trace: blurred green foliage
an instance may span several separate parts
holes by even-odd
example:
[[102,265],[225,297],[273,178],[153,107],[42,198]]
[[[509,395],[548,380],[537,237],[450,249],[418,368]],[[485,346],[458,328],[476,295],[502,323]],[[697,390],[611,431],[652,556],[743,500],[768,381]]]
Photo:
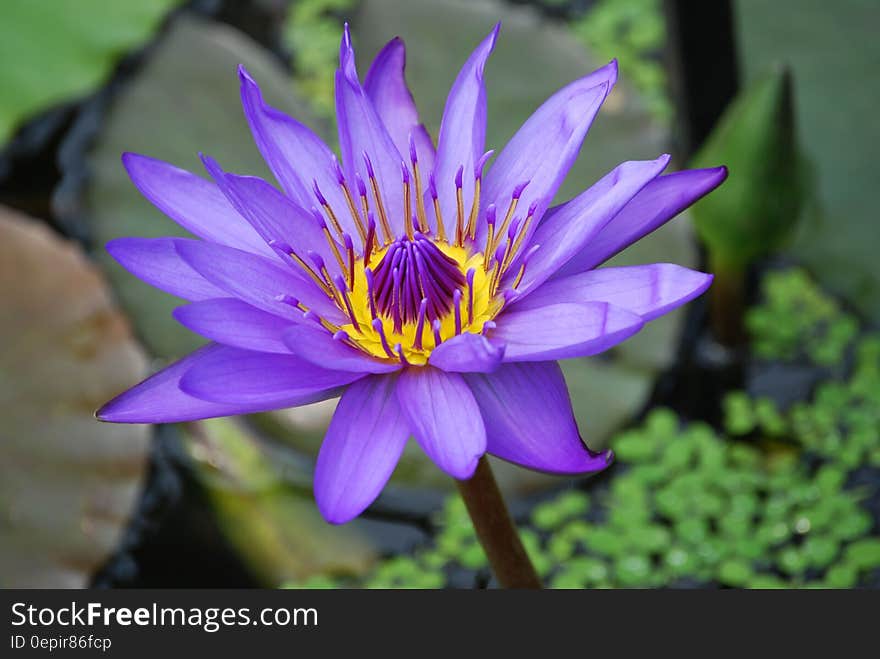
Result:
[[721,275],[736,275],[757,259],[772,253],[791,237],[806,199],[809,170],[797,144],[791,75],[780,68],[769,73],[742,91],[729,106],[691,163],[691,167],[712,167],[722,163],[728,167],[729,177],[723,186],[694,205],[692,211],[696,229],[709,251],[714,271]]
[[831,366],[841,362],[845,350],[858,332],[858,321],[853,315],[843,312],[836,300],[822,291],[803,269],[794,268],[786,270],[768,273],[763,279],[761,289],[763,303],[747,311],[745,323],[753,339],[752,348],[758,357],[790,361],[805,353],[807,358],[816,365]]
[[[618,465],[608,484],[598,484],[589,491],[569,490],[536,505],[521,530],[524,542],[543,580],[553,588],[724,586],[750,588],[804,587],[851,588],[880,571],[880,539],[873,535],[875,522],[864,501],[879,494],[876,486],[853,485],[852,472],[867,463],[880,468],[880,336],[868,333],[857,339],[853,333],[840,349],[855,356],[849,374],[820,384],[812,400],[797,402],[790,410],[780,411],[771,400],[736,392],[725,399],[725,427],[730,438],[699,422],[682,423],[672,410],[653,409],[642,424],[619,434],[612,442]],[[431,544],[410,555],[388,558],[362,582],[318,578],[291,587],[342,586],[429,588],[450,585],[450,576],[466,571],[487,576],[489,567],[461,500],[451,497],[437,520],[437,533]],[[813,345],[802,337],[818,337],[844,313],[798,270],[769,274],[764,282],[765,302],[751,311],[765,318],[751,325],[758,345],[765,344],[762,357],[787,360],[797,355],[796,346]],[[780,285],[797,300],[809,300],[808,309],[799,313],[779,304]],[[821,347],[806,355],[824,365],[829,352]],[[776,335],[782,322],[797,322],[797,331],[782,330],[787,342]]]
[[659,0],[599,0],[582,16],[572,21],[571,28],[577,38],[601,59],[618,58],[622,78],[639,92],[651,115],[667,124],[672,117],[672,107],[667,93],[666,72],[660,57],[665,40],[665,26]]
[[4,0],[0,25],[0,60],[5,64],[0,70],[0,88],[5,90],[0,99],[0,145],[10,137],[23,119],[50,106],[90,92],[102,84],[119,58],[148,39],[165,15],[180,0],[128,0],[124,2],[108,2],[104,0],[55,0],[51,3],[28,0]]
[[760,358],[784,361],[806,361],[820,367],[839,367],[851,361],[849,377],[823,381],[816,389],[812,401],[799,401],[783,412],[768,398],[753,399],[743,392],[733,392],[725,398],[727,432],[734,436],[758,435],[790,441],[817,455],[853,469],[864,463],[880,468],[880,334],[869,333],[856,340],[860,325],[853,315],[841,309],[837,301],[827,295],[800,268],[766,274],[762,284],[763,303],[748,311],[746,321],[753,338],[753,349]]
[[294,76],[300,93],[312,103],[313,110],[328,119],[334,118],[334,74],[337,67],[341,26],[341,16],[349,12],[355,7],[357,0],[297,0],[290,9],[284,30],[285,40],[293,52],[294,62]]

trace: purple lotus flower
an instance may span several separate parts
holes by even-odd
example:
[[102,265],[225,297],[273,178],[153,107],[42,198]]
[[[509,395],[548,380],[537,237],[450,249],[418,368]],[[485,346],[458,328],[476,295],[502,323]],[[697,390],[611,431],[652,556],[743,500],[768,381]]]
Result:
[[317,459],[314,494],[325,519],[340,524],[360,514],[382,490],[411,435],[441,469],[456,479],[468,479],[485,452],[535,470],[565,475],[603,469],[612,456],[590,451],[580,437],[558,360],[597,354],[635,334],[647,322],[703,293],[713,277],[671,264],[595,268],[668,220],[725,180],[725,168],[662,173],[670,158],[625,162],[581,194],[560,205],[549,207],[602,103],[617,79],[615,61],[556,92],[532,115],[493,161],[485,150],[486,98],[482,71],[498,35],[498,25],[467,59],[448,96],[436,148],[421,122],[404,77],[405,54],[403,41],[395,38],[379,53],[361,84],[347,27],[342,41],[335,88],[341,160],[307,127],[263,102],[258,85],[243,68],[239,70],[244,111],[257,145],[284,192],[258,178],[225,173],[211,158],[202,158],[213,182],[145,156],[126,153],[122,159],[134,183],[148,200],[198,238],[123,238],[108,243],[107,250],[135,276],[190,303],[175,310],[175,319],[212,342],[115,398],[97,413],[101,420],[134,423],[173,422],[286,408],[342,395]]

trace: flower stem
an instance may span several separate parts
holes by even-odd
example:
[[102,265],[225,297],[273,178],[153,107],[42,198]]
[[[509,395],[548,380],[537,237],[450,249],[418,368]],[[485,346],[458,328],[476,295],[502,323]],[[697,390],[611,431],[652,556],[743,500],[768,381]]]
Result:
[[715,278],[709,295],[710,313],[710,322],[715,338],[723,345],[730,348],[735,348],[745,343],[747,336],[744,323],[745,305],[745,282],[746,276],[745,269],[741,268],[724,267],[720,266],[713,267]]
[[479,461],[473,477],[465,481],[456,481],[461,495],[470,516],[480,542],[485,551],[497,580],[503,588],[516,589],[541,589],[542,585],[522,542],[504,501],[486,457],[484,455]]

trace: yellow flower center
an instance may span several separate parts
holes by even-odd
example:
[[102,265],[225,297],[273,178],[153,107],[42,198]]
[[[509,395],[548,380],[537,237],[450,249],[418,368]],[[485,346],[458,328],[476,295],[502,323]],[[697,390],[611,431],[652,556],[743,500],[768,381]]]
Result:
[[[454,262],[465,283],[455,305],[444,315],[431,321],[426,313],[415,319],[396,324],[392,315],[378,310],[376,316],[381,322],[381,331],[375,328],[373,313],[375,302],[371,303],[364,261],[359,258],[355,264],[354,286],[349,295],[357,327],[354,322],[338,328],[346,332],[350,344],[377,358],[388,359],[400,359],[401,351],[404,360],[413,365],[424,365],[437,344],[461,333],[481,333],[486,322],[492,320],[500,307],[490,294],[491,272],[485,272],[483,266],[484,256],[480,253],[471,253],[468,248],[449,244],[444,241],[434,241],[436,247]],[[381,263],[391,246],[385,246],[374,252],[371,263]],[[470,270],[473,277],[466,276]]]

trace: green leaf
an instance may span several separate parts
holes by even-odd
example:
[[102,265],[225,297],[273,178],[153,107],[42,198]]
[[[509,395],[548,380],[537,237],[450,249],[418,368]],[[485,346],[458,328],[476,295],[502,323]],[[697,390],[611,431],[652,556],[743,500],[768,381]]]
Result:
[[864,538],[849,545],[846,550],[846,559],[849,563],[862,570],[869,570],[880,567],[880,538]]
[[858,571],[853,565],[846,563],[840,563],[831,567],[828,571],[825,577],[825,581],[828,587],[833,588],[852,588],[858,583]]
[[811,566],[822,568],[826,567],[833,562],[838,553],[839,545],[834,539],[824,536],[811,536],[806,539],[803,546],[804,552]]
[[746,586],[752,578],[754,573],[749,562],[743,560],[729,559],[724,561],[718,566],[717,577],[721,583],[729,586],[742,587]]
[[651,572],[652,568],[650,561],[645,556],[637,554],[621,556],[617,558],[614,564],[614,575],[621,586],[628,587],[633,587],[645,584]]
[[0,24],[0,60],[5,64],[0,70],[0,89],[5,90],[0,99],[0,144],[5,142],[24,119],[46,108],[89,93],[103,83],[119,58],[148,39],[165,15],[180,0],[127,0],[123,2],[107,2],[103,0],[4,0],[2,20]]

